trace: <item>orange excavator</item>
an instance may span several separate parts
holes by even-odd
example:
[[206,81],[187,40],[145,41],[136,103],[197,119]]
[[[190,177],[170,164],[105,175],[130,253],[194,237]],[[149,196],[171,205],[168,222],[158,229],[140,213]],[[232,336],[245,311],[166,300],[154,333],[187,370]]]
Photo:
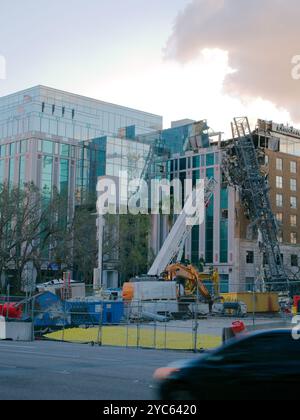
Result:
[[[199,273],[195,267],[191,265],[184,265],[180,263],[176,263],[168,266],[162,276],[166,281],[176,281],[179,283],[183,280],[184,292],[184,298],[196,298],[198,291],[206,302],[213,302],[214,299],[219,296],[219,274],[217,270],[214,270],[213,274]],[[205,287],[204,281],[212,281],[213,285],[214,292],[214,296],[210,293],[206,286]]]

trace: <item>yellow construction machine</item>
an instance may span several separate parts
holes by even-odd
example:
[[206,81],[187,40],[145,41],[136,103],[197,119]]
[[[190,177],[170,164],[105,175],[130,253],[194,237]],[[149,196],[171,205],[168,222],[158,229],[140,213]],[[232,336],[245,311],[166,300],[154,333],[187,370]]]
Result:
[[[176,263],[168,266],[164,272],[162,273],[162,277],[167,281],[176,281],[183,286],[184,290],[184,296],[179,290],[179,297],[196,298],[198,293],[199,292],[206,302],[212,302],[219,297],[219,287],[220,283],[219,278],[219,274],[216,269],[211,273],[199,273],[197,269],[192,265],[185,265],[180,263]],[[213,284],[214,293],[212,295],[203,282],[206,282],[210,280]]]

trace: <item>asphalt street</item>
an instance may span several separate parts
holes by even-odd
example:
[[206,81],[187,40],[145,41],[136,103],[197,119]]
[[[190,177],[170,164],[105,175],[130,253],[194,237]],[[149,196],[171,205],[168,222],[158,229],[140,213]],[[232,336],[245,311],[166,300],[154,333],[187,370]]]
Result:
[[88,345],[48,342],[21,343],[2,341],[0,345],[0,400],[150,400],[155,399],[155,390],[152,380],[152,375],[155,369],[177,360],[196,357],[192,354],[176,352],[102,347],[93,347]]

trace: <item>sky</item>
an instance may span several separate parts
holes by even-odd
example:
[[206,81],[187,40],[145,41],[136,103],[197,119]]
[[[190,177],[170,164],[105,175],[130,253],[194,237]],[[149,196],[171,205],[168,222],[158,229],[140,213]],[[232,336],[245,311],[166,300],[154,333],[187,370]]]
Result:
[[291,80],[291,56],[300,53],[297,43],[300,38],[300,27],[297,23],[300,8],[298,0],[254,0],[248,1],[232,0],[27,0],[0,0],[0,96],[35,85],[41,84],[154,113],[164,116],[164,128],[170,127],[170,121],[187,118],[198,120],[205,118],[214,130],[229,133],[230,122],[234,116],[248,115],[253,125],[258,117],[285,123],[300,123],[300,106],[298,112],[297,99],[300,94],[300,80]]

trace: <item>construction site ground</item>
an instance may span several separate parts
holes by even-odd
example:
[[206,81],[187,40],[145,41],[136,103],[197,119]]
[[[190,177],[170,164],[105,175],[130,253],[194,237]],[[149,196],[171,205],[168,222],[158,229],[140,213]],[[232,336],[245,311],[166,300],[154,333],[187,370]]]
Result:
[[[126,325],[85,328],[74,328],[57,331],[46,335],[45,337],[52,340],[75,342],[82,343],[92,342],[99,343],[105,346],[132,347],[141,347],[157,349],[184,350],[195,350],[195,343],[197,342],[197,349],[212,349],[221,345],[222,339],[223,329],[231,326],[237,319],[231,318],[210,317],[206,319],[200,319],[197,327],[195,321],[171,321],[167,323],[132,324]],[[255,322],[250,315],[242,320],[246,326],[253,328],[254,323],[257,328],[271,327],[281,322],[281,318],[277,315],[263,316],[255,316]]]

